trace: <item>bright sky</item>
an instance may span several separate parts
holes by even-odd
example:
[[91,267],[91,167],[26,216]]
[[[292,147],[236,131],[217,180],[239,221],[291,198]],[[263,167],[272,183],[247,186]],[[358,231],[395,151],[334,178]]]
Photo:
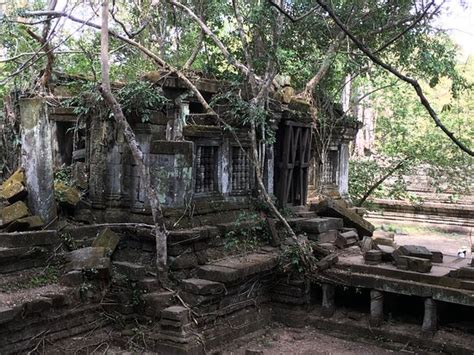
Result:
[[438,27],[449,30],[451,37],[459,44],[462,49],[464,58],[470,55],[474,55],[474,0],[447,0],[445,5],[442,6],[444,10],[438,21]]

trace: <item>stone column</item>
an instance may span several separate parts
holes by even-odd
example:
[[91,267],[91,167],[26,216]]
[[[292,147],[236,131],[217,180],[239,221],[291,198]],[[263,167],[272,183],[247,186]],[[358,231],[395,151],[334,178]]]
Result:
[[328,318],[333,316],[335,312],[335,286],[330,284],[323,284],[322,287],[322,297],[323,295],[322,304],[322,309],[321,313],[323,317],[327,317]]
[[48,108],[45,100],[41,98],[20,99],[21,141],[22,139],[21,156],[22,165],[25,171],[26,185],[28,192],[28,204],[32,213],[41,217],[45,223],[51,222],[56,216],[56,205],[54,193],[54,167],[52,145],[51,125],[48,116]]
[[[143,177],[138,165],[134,160],[132,155],[131,164],[132,164],[131,199],[131,209],[133,212],[144,213],[149,212],[149,205],[145,183],[145,177]],[[151,136],[151,126],[148,124],[141,124],[135,124],[133,128],[135,132],[136,139],[143,153],[145,164],[149,164],[149,156]]]
[[348,143],[344,142],[340,145],[339,158],[339,164],[338,171],[339,169],[338,180],[338,188],[340,196],[345,200],[349,198],[349,160],[350,156],[349,151],[349,147]]
[[274,165],[275,161],[274,156],[274,149],[273,145],[267,145],[266,148],[266,158],[265,163],[264,180],[265,186],[269,195],[273,195],[274,193]]
[[382,292],[377,290],[371,290],[370,293],[370,324],[372,327],[376,327],[380,326],[383,322],[383,300],[384,296]]
[[426,298],[424,302],[424,315],[422,327],[422,332],[425,333],[429,334],[433,334],[436,332],[437,328],[437,306],[436,301],[431,298]]

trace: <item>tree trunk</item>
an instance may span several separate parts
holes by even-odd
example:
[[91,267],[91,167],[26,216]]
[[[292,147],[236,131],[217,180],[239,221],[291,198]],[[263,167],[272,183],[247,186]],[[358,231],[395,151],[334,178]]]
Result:
[[102,82],[101,89],[101,93],[105,101],[112,112],[115,120],[120,130],[123,134],[130,148],[132,155],[140,170],[141,175],[144,177],[147,195],[150,205],[155,226],[156,246],[157,255],[156,264],[158,272],[158,277],[162,282],[166,282],[167,278],[167,233],[163,218],[161,206],[155,190],[151,183],[151,179],[149,167],[144,160],[144,155],[137,141],[134,133],[124,115],[121,107],[112,92],[110,84],[108,44],[109,38],[108,21],[109,7],[108,0],[104,0],[102,6],[101,50]]

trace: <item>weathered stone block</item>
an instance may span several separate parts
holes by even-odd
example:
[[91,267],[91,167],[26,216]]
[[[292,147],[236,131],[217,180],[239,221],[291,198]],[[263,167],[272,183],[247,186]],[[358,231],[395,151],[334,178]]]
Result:
[[113,263],[114,269],[119,273],[125,276],[130,280],[135,281],[145,278],[146,271],[144,266],[142,265],[132,263],[123,261],[124,262],[118,261],[114,262]]
[[333,200],[326,200],[322,201],[316,205],[311,207],[318,215],[322,216],[342,218],[344,222],[344,226],[348,227],[352,227],[356,228],[360,237],[367,236],[371,236],[375,229],[375,228],[372,224],[365,220],[356,213],[352,211]]
[[341,249],[349,247],[357,244],[359,240],[358,235],[356,232],[352,231],[342,233],[338,233],[335,243],[336,246]]
[[17,201],[11,205],[7,206],[0,210],[0,227],[7,225],[12,222],[21,218],[28,216],[28,209],[25,203],[21,201]]
[[106,228],[99,232],[99,233],[96,238],[92,243],[92,247],[101,247],[105,248],[107,254],[110,255],[114,252],[120,240],[120,236],[112,231],[111,229],[107,228]]
[[166,291],[164,292],[155,292],[143,295],[143,299],[145,303],[145,313],[146,315],[158,318],[161,316],[161,311],[165,308],[171,305],[174,295],[174,293],[170,291]]
[[326,232],[330,230],[335,230],[339,229],[343,227],[343,223],[342,219],[338,218],[321,218],[317,217],[319,218],[303,219],[295,224],[304,232],[317,234],[318,233],[322,233]]
[[64,203],[71,206],[76,206],[79,202],[81,198],[81,196],[80,191],[76,188],[72,186],[69,186],[61,182],[58,182],[54,184],[54,189],[56,198],[59,202]]
[[373,249],[374,247],[374,243],[371,237],[365,236],[364,236],[361,242],[361,249],[364,253]]
[[467,267],[462,267],[456,270],[454,270],[450,271],[449,276],[452,277],[463,279],[465,279],[474,280],[474,267],[470,266],[465,266]]
[[239,279],[240,275],[238,270],[226,267],[214,265],[205,265],[197,268],[197,274],[200,278],[218,282],[228,283],[233,282]]
[[375,230],[372,237],[375,239],[376,238],[380,238],[391,239],[393,242],[395,234],[393,232],[389,232],[382,230],[378,229],[380,230]]
[[104,256],[105,254],[105,248],[93,247],[88,247],[75,250],[69,253],[67,257],[69,261],[65,268],[66,273],[67,272],[75,270],[83,270],[87,272],[90,271],[97,278],[108,278],[110,275],[110,269],[111,265],[110,258]]
[[170,269],[175,270],[187,269],[192,268],[198,265],[198,261],[197,257],[195,253],[190,253],[186,254],[183,254],[176,257],[170,257],[169,259],[169,263]]
[[327,231],[322,233],[314,234],[310,234],[308,235],[308,239],[316,241],[320,243],[328,243],[335,242],[338,234],[338,230],[329,230]]
[[397,268],[411,271],[423,273],[427,273],[431,271],[432,265],[431,261],[427,259],[415,257],[406,256],[402,255],[398,259],[396,263]]
[[382,262],[382,252],[379,250],[369,250],[365,252],[364,257],[365,263],[371,265],[380,264],[378,263]]
[[15,317],[21,313],[22,308],[18,306],[0,306],[0,324],[3,324],[12,321]]
[[423,246],[413,245],[404,245],[399,247],[399,250],[403,255],[432,260],[433,256],[433,255],[427,248]]
[[392,261],[393,259],[393,254],[395,250],[396,249],[391,246],[383,245],[377,245],[377,249],[381,251],[382,253],[382,261]]
[[438,250],[431,250],[432,256],[432,263],[443,263],[443,257],[444,257],[442,252]]
[[44,225],[44,223],[40,216],[29,216],[27,217],[21,218],[13,222],[9,225],[7,226],[6,231],[10,232],[17,231],[34,230],[41,229]]
[[0,199],[4,199],[9,201],[11,203],[15,202],[22,199],[26,197],[27,193],[26,189],[22,183],[20,182],[12,181],[11,183],[7,184],[3,184],[1,189],[0,190]]
[[189,315],[190,311],[186,308],[181,306],[171,306],[166,308],[161,311],[161,318],[163,319],[167,319],[179,322],[183,324],[184,324],[188,323],[189,319]]
[[182,280],[181,284],[184,290],[191,293],[196,294],[203,295],[207,295],[211,294],[212,295],[219,294],[223,293],[225,289],[223,284],[221,283],[203,279],[197,279],[194,278],[190,279],[186,279]]
[[33,246],[54,245],[60,242],[57,236],[56,231],[52,230],[44,230],[40,231],[29,231],[25,232],[5,233],[0,233],[0,247],[13,248],[26,247]]

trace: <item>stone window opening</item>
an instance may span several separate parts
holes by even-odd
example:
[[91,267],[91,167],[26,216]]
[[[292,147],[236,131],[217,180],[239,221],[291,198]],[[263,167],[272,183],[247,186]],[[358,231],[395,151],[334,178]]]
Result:
[[196,148],[196,158],[195,181],[195,193],[212,193],[218,191],[218,146],[206,145],[198,145]]
[[329,150],[327,153],[327,158],[325,166],[323,166],[323,180],[322,178],[323,183],[328,184],[332,184],[336,185],[338,180],[338,163],[339,165],[338,151],[336,150]]
[[250,152],[248,147],[233,146],[231,149],[231,193],[241,193],[248,192],[251,188],[252,182],[251,167],[251,163],[249,157]]

